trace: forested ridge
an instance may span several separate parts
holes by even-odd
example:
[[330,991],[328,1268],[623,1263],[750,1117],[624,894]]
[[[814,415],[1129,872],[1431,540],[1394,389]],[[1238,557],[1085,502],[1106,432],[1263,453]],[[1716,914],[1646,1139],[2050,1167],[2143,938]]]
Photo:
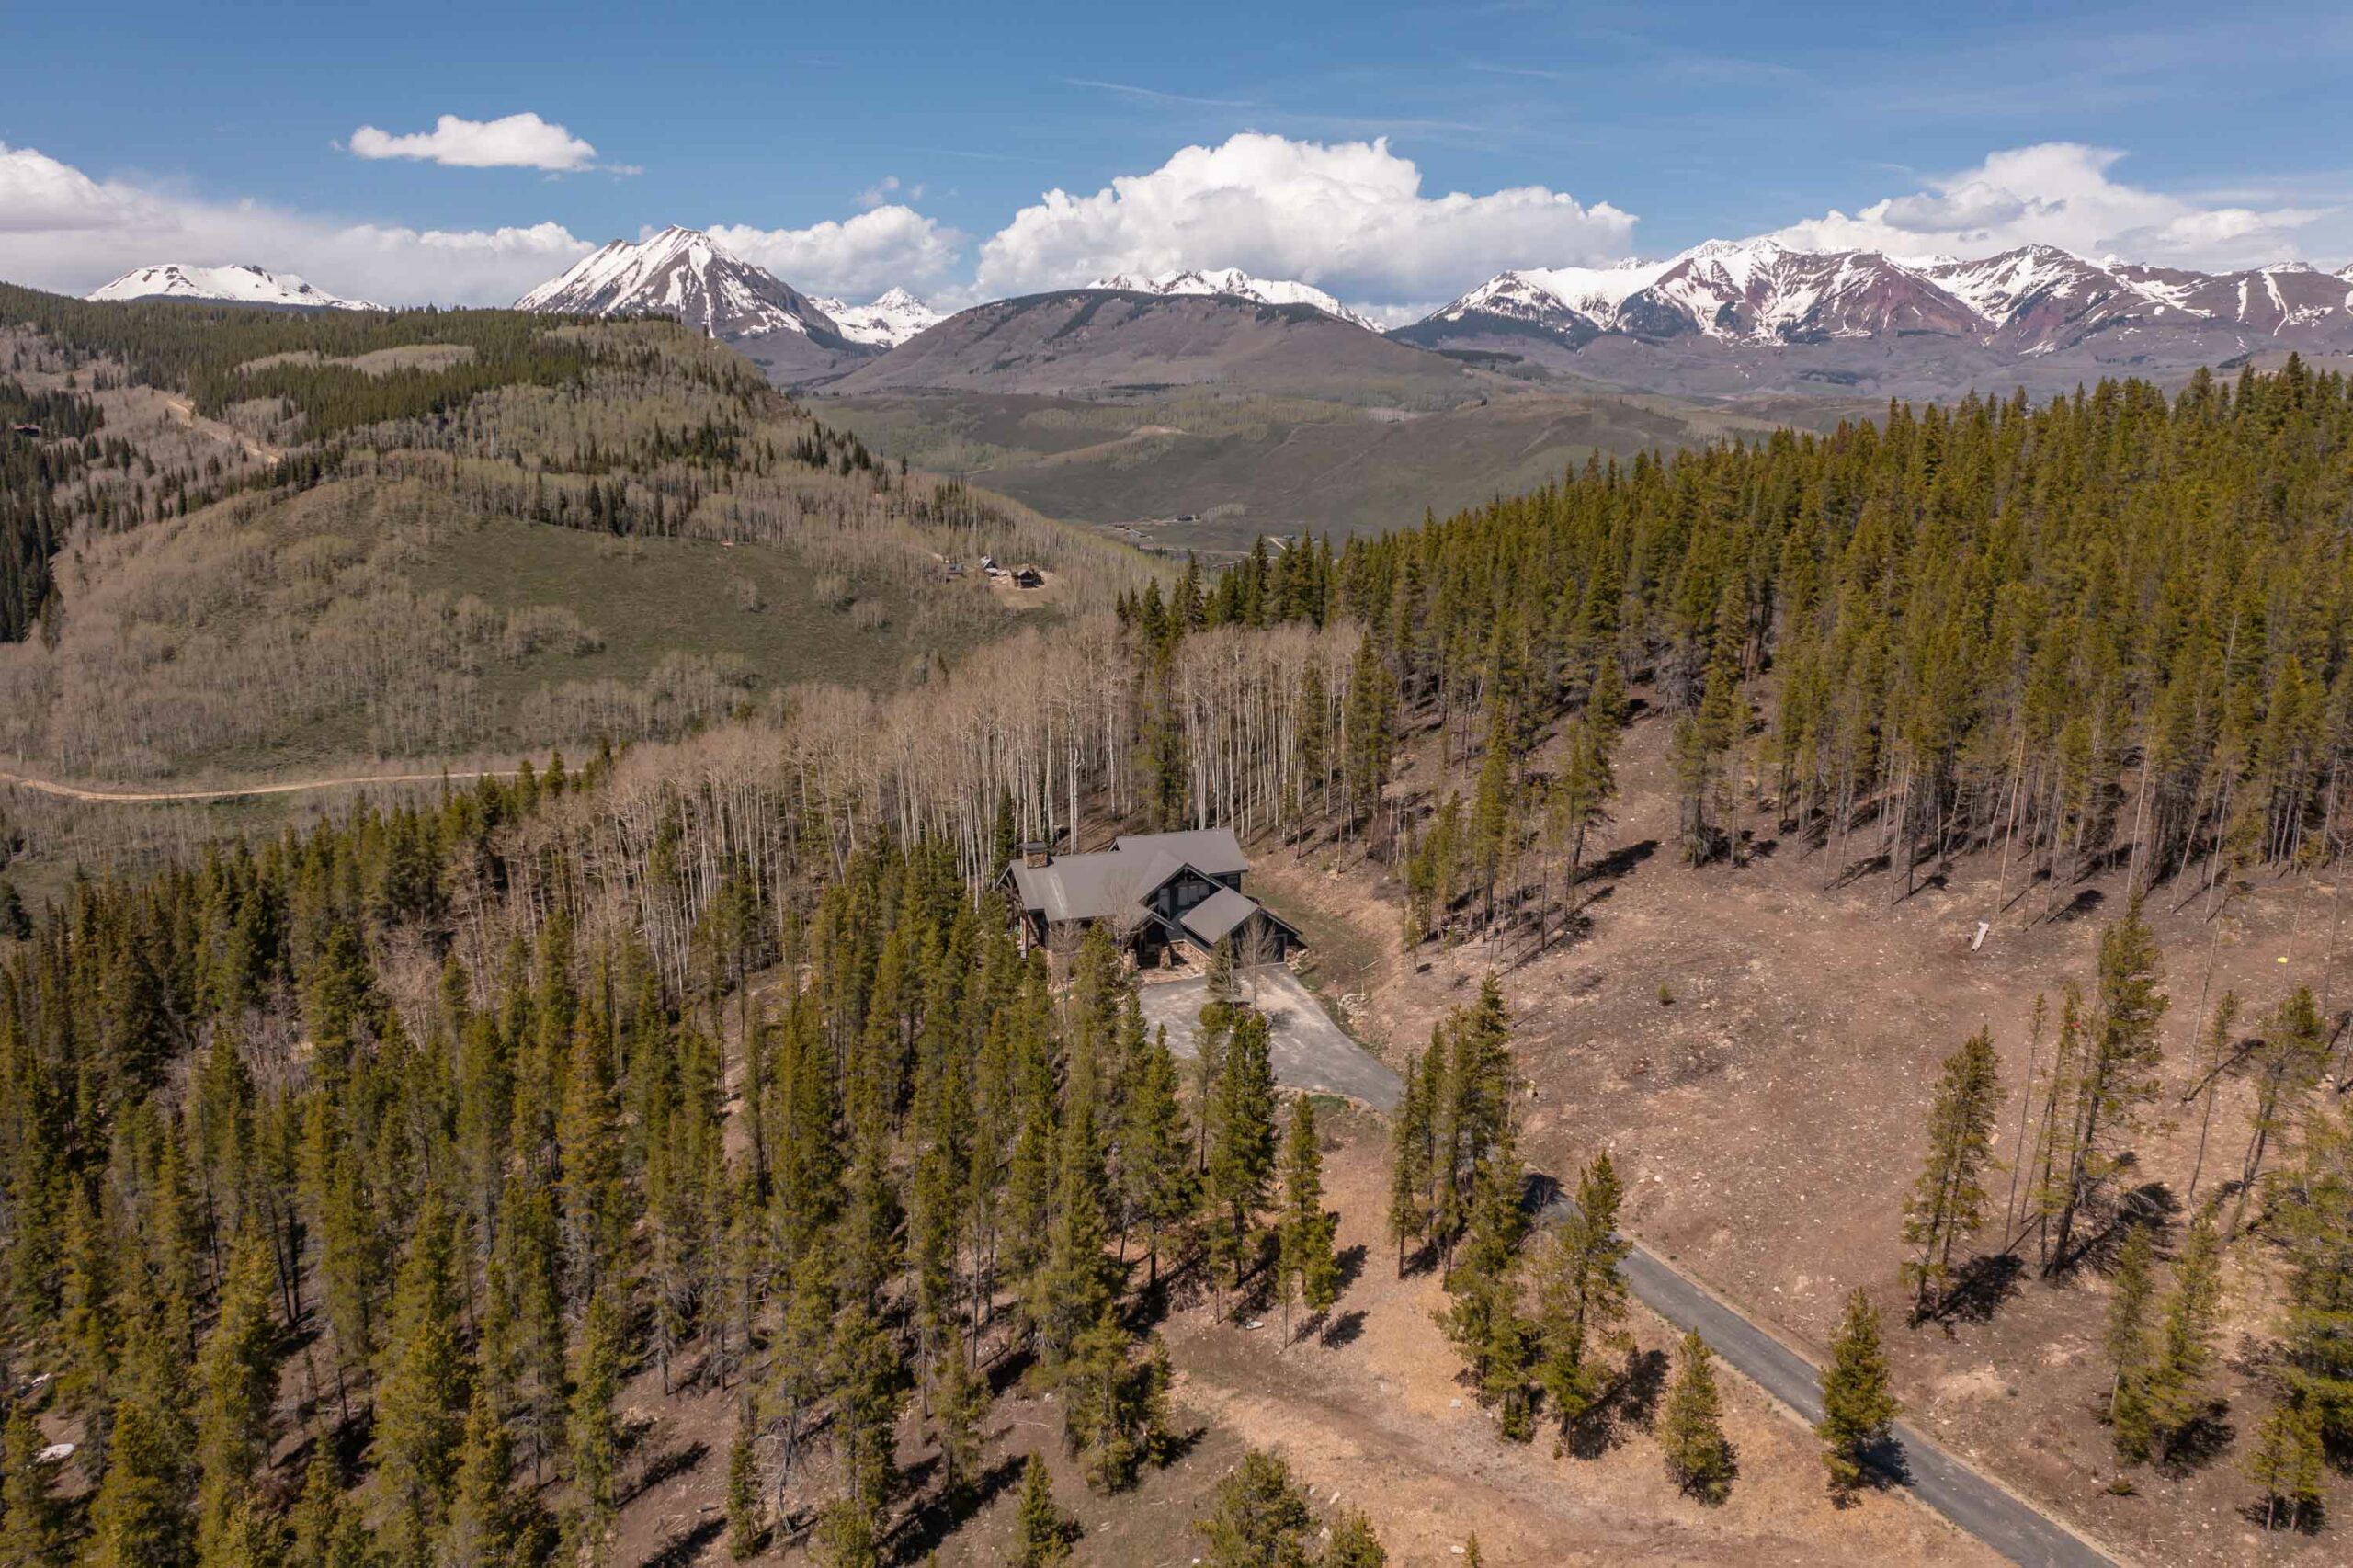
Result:
[[[6,1159],[8,1363],[16,1387],[0,1528],[11,1562],[118,1564],[605,1562],[631,1462],[615,1401],[622,1381],[650,1369],[663,1388],[728,1390],[740,1411],[725,1519],[738,1551],[786,1531],[843,1562],[883,1562],[921,1517],[954,1517],[993,1489],[979,1434],[990,1375],[1061,1392],[1070,1443],[1095,1485],[1116,1492],[1171,1450],[1166,1356],[1143,1335],[1140,1292],[1196,1258],[1222,1290],[1269,1270],[1313,1312],[1329,1304],[1334,1269],[1308,1108],[1281,1156],[1265,1021],[1225,985],[1197,1125],[1165,1040],[1146,1037],[1131,979],[1102,933],[1072,955],[1067,988],[1051,987],[1044,952],[1019,953],[997,897],[976,897],[942,852],[878,841],[838,869],[776,887],[733,873],[696,925],[675,975],[581,876],[566,841],[614,765],[567,776],[560,761],[412,810],[376,812],[133,881],[84,881],[0,967],[0,1159]],[[64,1505],[34,1412],[72,1442],[88,1494]],[[938,1461],[915,1495],[896,1434],[914,1400]],[[756,1002],[745,981],[774,966],[781,989]],[[1279,1173],[1298,1210],[1268,1216]],[[661,849],[632,874],[677,875]]]
[[[1009,629],[1025,608],[943,570],[943,560],[993,552],[1063,574],[1044,619],[1090,610],[1150,569],[1139,555],[956,484],[881,463],[856,438],[814,421],[731,353],[667,322],[590,324],[514,312],[420,312],[381,317],[91,304],[19,290],[0,300],[0,347],[46,413],[33,433],[4,435],[10,604],[0,634],[0,749],[55,777],[126,778],[267,768],[292,752],[308,761],[479,759],[482,750],[674,737],[734,714],[774,709],[801,680],[920,681],[938,661]],[[533,534],[500,555],[471,540]]]
[[[1435,724],[1443,758],[1483,764],[1435,876],[1442,906],[1469,898],[1491,919],[1500,882],[1517,895],[1607,808],[1609,744],[1630,685],[1674,721],[1686,858],[1740,857],[1734,806],[1754,801],[1847,877],[1882,869],[1898,896],[1933,862],[1963,848],[1993,847],[2056,900],[2109,849],[2126,845],[2137,887],[2189,872],[2201,887],[2224,865],[2333,858],[2342,847],[2341,767],[2353,727],[2347,504],[2353,494],[2353,383],[2292,361],[2278,374],[2197,379],[2173,400],[2143,382],[2113,382],[2046,405],[1972,400],[1953,409],[1891,407],[1883,422],[1586,470],[1540,492],[1378,539],[1256,552],[1210,585],[1130,608],[1161,645],[1193,627],[1347,624],[1368,639],[1356,670],[1389,689],[1358,700],[1351,816],[1384,838],[1452,825],[1435,798],[1378,805],[1371,789],[1402,725]],[[1325,690],[1326,730],[1340,735],[1350,714]]]

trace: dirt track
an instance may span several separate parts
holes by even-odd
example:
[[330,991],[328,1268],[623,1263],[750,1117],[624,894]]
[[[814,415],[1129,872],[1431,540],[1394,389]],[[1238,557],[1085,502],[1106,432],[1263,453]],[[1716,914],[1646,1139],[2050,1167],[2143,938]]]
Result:
[[152,803],[204,801],[290,794],[318,790],[387,784],[470,780],[488,777],[506,777],[512,768],[448,772],[418,772],[372,775],[208,790],[142,791],[96,790],[0,770],[0,785],[12,785],[63,799],[97,803]]

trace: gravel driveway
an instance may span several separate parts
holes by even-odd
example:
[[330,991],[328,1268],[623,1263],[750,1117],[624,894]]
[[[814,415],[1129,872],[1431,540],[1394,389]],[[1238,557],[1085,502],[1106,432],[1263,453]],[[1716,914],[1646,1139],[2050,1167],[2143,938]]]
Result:
[[[1402,1086],[1400,1077],[1351,1040],[1290,971],[1269,965],[1249,977],[1256,982],[1256,1006],[1269,1017],[1272,1065],[1277,1081],[1284,1086],[1342,1096],[1386,1111],[1398,1105]],[[1205,994],[1205,980],[1197,977],[1142,985],[1139,994],[1147,1027],[1165,1026],[1172,1052],[1188,1060],[1196,1055],[1198,1017]]]

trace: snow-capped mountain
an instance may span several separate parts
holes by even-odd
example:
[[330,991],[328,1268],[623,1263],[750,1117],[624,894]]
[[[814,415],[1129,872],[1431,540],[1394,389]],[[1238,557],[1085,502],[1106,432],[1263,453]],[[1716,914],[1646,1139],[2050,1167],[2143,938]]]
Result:
[[667,314],[714,337],[734,340],[786,332],[834,344],[849,341],[831,317],[813,301],[762,268],[735,256],[704,233],[674,225],[642,242],[613,241],[516,301],[516,310],[603,317]]
[[320,290],[291,274],[275,274],[256,265],[199,267],[165,262],[135,269],[85,296],[91,301],[124,301],[158,298],[292,308],[378,311],[385,308],[365,301],[343,299]]
[[2353,267],[2333,275],[2293,263],[2219,276],[2087,256],[2037,244],[1983,258],[1895,257],[1872,251],[1799,251],[1770,239],[1707,243],[1663,261],[1631,262],[1608,268],[1525,269],[1498,275],[1396,336],[1427,347],[1464,347],[1481,338],[1548,346],[1543,352],[1598,350],[1621,355],[1641,345],[1680,352],[1810,347],[1824,350],[1813,372],[1836,384],[1856,383],[1824,346],[1869,347],[1873,378],[1906,340],[1940,344],[1949,367],[1965,347],[1970,375],[1989,365],[2078,350],[2094,358],[2155,364],[2206,362],[2268,347],[2353,350]]
[[1190,269],[1151,275],[1120,273],[1090,282],[1086,289],[1165,295],[1222,295],[1277,305],[1304,304],[1375,333],[1382,330],[1376,323],[1342,304],[1336,297],[1309,284],[1293,280],[1259,278],[1231,267],[1207,270]]
[[833,320],[843,335],[854,342],[887,348],[894,347],[946,318],[946,314],[903,288],[893,288],[866,305],[852,305],[830,297],[816,297],[812,301]]

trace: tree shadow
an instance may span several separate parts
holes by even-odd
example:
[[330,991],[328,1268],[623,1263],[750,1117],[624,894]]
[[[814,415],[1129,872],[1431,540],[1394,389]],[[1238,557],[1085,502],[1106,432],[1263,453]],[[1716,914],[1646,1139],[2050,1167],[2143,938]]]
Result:
[[1367,1317],[1362,1309],[1353,1309],[1331,1319],[1323,1328],[1319,1340],[1324,1348],[1334,1349],[1345,1347],[1361,1336]]
[[1357,1244],[1340,1251],[1336,1256],[1338,1290],[1344,1295],[1364,1273],[1370,1250],[1364,1244]]
[[2308,1537],[2319,1535],[2326,1527],[2328,1511],[2325,1501],[2315,1501],[2300,1508],[2283,1505],[2275,1512],[2261,1499],[2240,1506],[2237,1511],[2243,1519],[2268,1534],[2282,1529]]
[[1540,1217],[1565,1204],[1566,1191],[1560,1180],[1545,1173],[1530,1169],[1524,1174],[1518,1205],[1521,1213],[1532,1217]]
[[965,1523],[1018,1480],[1027,1455],[1006,1457],[986,1470],[957,1496],[930,1495],[903,1521],[896,1534],[890,1560],[905,1562],[919,1562],[937,1551]]
[[1620,846],[1607,855],[1588,863],[1579,877],[1580,883],[1589,880],[1612,881],[1621,879],[1656,854],[1660,845],[1656,838],[1648,838]]
[[995,1360],[987,1364],[984,1370],[992,1399],[1000,1397],[1021,1381],[1036,1362],[1034,1347],[1025,1345],[1003,1354]]
[[715,1516],[697,1521],[690,1526],[665,1538],[653,1552],[642,1560],[641,1568],[688,1568],[700,1560],[706,1550],[717,1540],[726,1528],[723,1517]]
[[1623,1445],[1634,1432],[1648,1432],[1653,1426],[1667,1378],[1670,1362],[1663,1349],[1639,1350],[1629,1356],[1625,1369],[1597,1404],[1576,1419],[1564,1424],[1560,1445],[1563,1451],[1580,1460],[1595,1460]]
[[1892,1435],[1883,1440],[1869,1446],[1862,1455],[1867,1483],[1875,1490],[1883,1491],[1910,1485],[1912,1478],[1908,1459],[1902,1443]]
[[1885,870],[1890,863],[1890,857],[1882,853],[1851,862],[1841,869],[1829,885],[1834,890],[1844,889],[1866,877]]
[[1983,1324],[1990,1322],[2002,1304],[2020,1290],[2025,1271],[2025,1262],[2014,1253],[2003,1252],[1971,1257],[1956,1273],[1955,1281],[1925,1320],[1941,1324],[1949,1335],[1953,1324],[1960,1323]]
[[2227,1451],[2236,1438],[2236,1429],[2228,1418],[2229,1402],[2220,1398],[2211,1401],[2187,1426],[2172,1436],[2154,1468],[2170,1479],[2182,1480],[2209,1466]]
[[[2059,1278],[2085,1267],[2103,1275],[2112,1271],[2127,1240],[2136,1227],[2151,1227],[2159,1238],[2182,1209],[2166,1183],[2155,1180],[2124,1191],[2105,1211],[2104,1221],[2080,1237],[2067,1255],[2053,1257],[2044,1269],[2045,1278]],[[2135,1157],[2129,1153],[2120,1158],[2120,1168],[2128,1171],[2134,1169]]]
[[2054,923],[2071,923],[2092,916],[2105,903],[2105,894],[2097,888],[2082,888],[2058,911],[2047,917]]
[[623,1506],[667,1481],[696,1470],[710,1454],[710,1446],[706,1441],[698,1440],[653,1458],[632,1484],[622,1490],[616,1502]]

